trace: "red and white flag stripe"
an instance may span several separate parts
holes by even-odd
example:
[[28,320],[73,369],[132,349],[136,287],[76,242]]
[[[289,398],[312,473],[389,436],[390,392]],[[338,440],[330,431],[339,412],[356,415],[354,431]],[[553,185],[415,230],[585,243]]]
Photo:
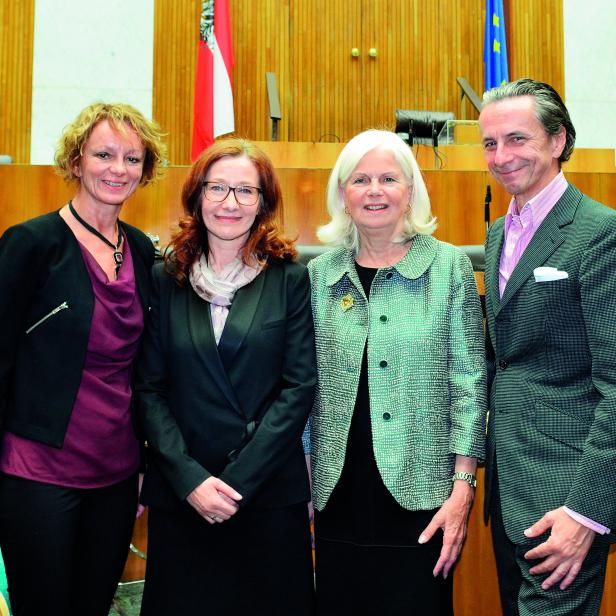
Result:
[[192,160],[196,159],[202,151],[211,145],[216,137],[234,131],[233,97],[231,83],[231,73],[234,61],[232,45],[229,0],[204,0],[202,4],[199,50],[195,88],[193,137],[192,142]]

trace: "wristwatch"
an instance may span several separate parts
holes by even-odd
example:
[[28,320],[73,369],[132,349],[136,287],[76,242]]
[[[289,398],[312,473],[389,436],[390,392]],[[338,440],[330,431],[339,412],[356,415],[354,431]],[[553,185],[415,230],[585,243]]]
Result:
[[477,483],[475,474],[459,471],[455,471],[452,477],[452,482],[456,480],[462,480],[468,483],[471,487],[476,488]]

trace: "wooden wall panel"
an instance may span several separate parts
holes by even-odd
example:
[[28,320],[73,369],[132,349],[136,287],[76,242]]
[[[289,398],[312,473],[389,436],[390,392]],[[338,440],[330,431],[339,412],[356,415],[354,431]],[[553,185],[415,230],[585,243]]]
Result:
[[172,165],[190,164],[194,87],[199,37],[199,24],[201,2],[197,1],[176,2],[167,0],[154,0],[153,99],[153,118],[158,121],[167,134],[168,158]]
[[30,163],[32,85],[32,71],[34,20],[34,0],[7,1],[3,0],[0,4],[0,154],[9,154],[15,163]]
[[261,140],[271,140],[271,125],[265,76],[266,71],[275,73],[283,117],[278,126],[278,140],[283,141],[289,140],[289,106],[291,79],[289,74],[290,52],[290,20],[289,16],[290,6],[289,0],[261,0],[257,2],[246,0],[230,0],[235,59],[232,81],[233,85],[236,135]]
[[[235,62],[232,77],[235,116],[236,134],[253,139],[270,139],[271,130],[264,72],[275,72],[282,109],[288,97],[289,31],[289,13],[288,2],[283,0],[267,0],[257,3],[245,0],[231,0],[231,15]],[[170,2],[166,0],[155,0],[154,67],[153,90],[153,116],[168,134],[169,162],[173,165],[190,164],[194,91],[199,37],[200,1],[184,2]],[[288,115],[284,114],[279,127],[279,140],[288,139]]]
[[326,188],[330,170],[322,169],[284,169],[279,172],[279,177],[284,197],[284,228],[287,235],[301,244],[318,244],[315,229],[329,221],[326,206]]
[[480,2],[441,0],[434,2],[413,2],[381,0],[376,1],[364,0],[364,44],[377,50],[377,57],[366,62],[367,75],[363,79],[365,119],[364,124],[393,127],[395,108],[454,112],[455,116],[462,119],[475,119],[477,114],[468,107],[462,107],[456,77],[463,76],[477,89],[481,88],[483,69],[478,52],[483,42],[483,13]]
[[[483,4],[473,0],[268,0],[256,3],[251,0],[231,0],[235,61],[233,80],[237,134],[259,140],[269,140],[271,132],[265,85],[265,71],[276,73],[283,118],[279,125],[279,139],[292,141],[347,140],[362,129],[373,126],[393,127],[395,108],[453,111],[458,118],[476,119],[476,111],[461,97],[455,78],[463,75],[479,93],[483,86],[483,31],[485,18]],[[154,115],[169,133],[170,163],[183,165],[189,161],[193,94],[196,59],[199,2],[181,3],[155,0]],[[564,66],[562,0],[530,1],[506,2],[511,78],[530,76],[550,82],[560,91],[564,91]],[[375,47],[377,58],[368,57],[368,48]],[[359,48],[359,57],[351,58],[351,48]]]
[[[145,579],[146,560],[141,555],[131,550],[128,554],[121,580],[123,582],[127,582]],[[147,530],[148,510],[146,509],[142,515],[136,519],[131,542],[133,547],[143,554],[147,555]]]
[[598,173],[589,173],[567,172],[565,169],[566,177],[584,193],[590,195],[596,200],[609,206],[616,209],[616,174]]
[[[304,0],[292,3],[291,24],[291,42],[293,54],[291,69],[293,83],[291,140],[316,141],[332,133],[344,142],[362,129],[375,126],[394,128],[395,108],[454,111],[456,117],[475,118],[477,114],[461,107],[456,77],[465,76],[479,89],[482,77],[481,50],[483,35],[483,14],[479,5],[471,0],[461,2],[442,0],[438,2],[395,0]],[[359,57],[353,58],[350,51],[354,47],[359,50]],[[370,48],[376,49],[376,57],[369,57]]]
[[454,612],[456,616],[501,616],[495,560],[493,553],[490,529],[484,525],[483,514],[484,496],[483,492],[485,473],[484,468],[480,466],[477,470],[478,487],[469,519],[466,541],[459,560],[455,568],[454,583]]
[[492,183],[488,172],[450,171],[446,172],[432,171],[425,171],[424,175],[432,206],[432,210],[438,221],[438,227],[435,233],[435,237],[456,245],[474,244],[483,244],[485,240],[484,199],[487,184]]
[[608,558],[608,562],[606,576],[606,581],[604,587],[604,594],[602,600],[601,608],[599,616],[614,616],[616,613],[616,545],[612,545],[610,548],[610,554]]
[[551,85],[564,97],[565,90],[563,0],[543,0],[539,3],[535,0],[505,0],[506,23],[509,60],[509,75],[511,80],[527,77],[547,82]]

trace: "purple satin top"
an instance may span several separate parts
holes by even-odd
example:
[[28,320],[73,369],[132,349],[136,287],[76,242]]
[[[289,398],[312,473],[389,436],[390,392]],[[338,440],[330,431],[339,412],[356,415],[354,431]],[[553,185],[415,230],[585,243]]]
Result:
[[130,409],[131,393],[131,371],[144,325],[143,311],[136,285],[130,248],[125,236],[124,261],[116,281],[109,281],[105,273],[85,247],[80,245],[86,267],[91,280],[94,297],[94,308],[82,378],[62,448],[58,449],[7,432],[3,435],[0,458],[0,470],[6,473],[37,481],[75,488],[91,488],[107,486],[122,481],[137,471],[139,464],[139,446],[133,428]]

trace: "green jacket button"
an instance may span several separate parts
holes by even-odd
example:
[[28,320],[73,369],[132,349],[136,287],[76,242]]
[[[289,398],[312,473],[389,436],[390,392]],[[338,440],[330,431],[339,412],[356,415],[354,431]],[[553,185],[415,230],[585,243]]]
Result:
[[387,367],[388,363],[386,360],[381,360],[379,364],[380,366],[380,367],[384,368]]
[[386,322],[387,320],[387,316],[385,315],[381,315],[380,317],[380,321],[382,322]]
[[384,412],[383,414],[383,418],[385,421],[389,421],[391,418],[391,414],[388,412]]

